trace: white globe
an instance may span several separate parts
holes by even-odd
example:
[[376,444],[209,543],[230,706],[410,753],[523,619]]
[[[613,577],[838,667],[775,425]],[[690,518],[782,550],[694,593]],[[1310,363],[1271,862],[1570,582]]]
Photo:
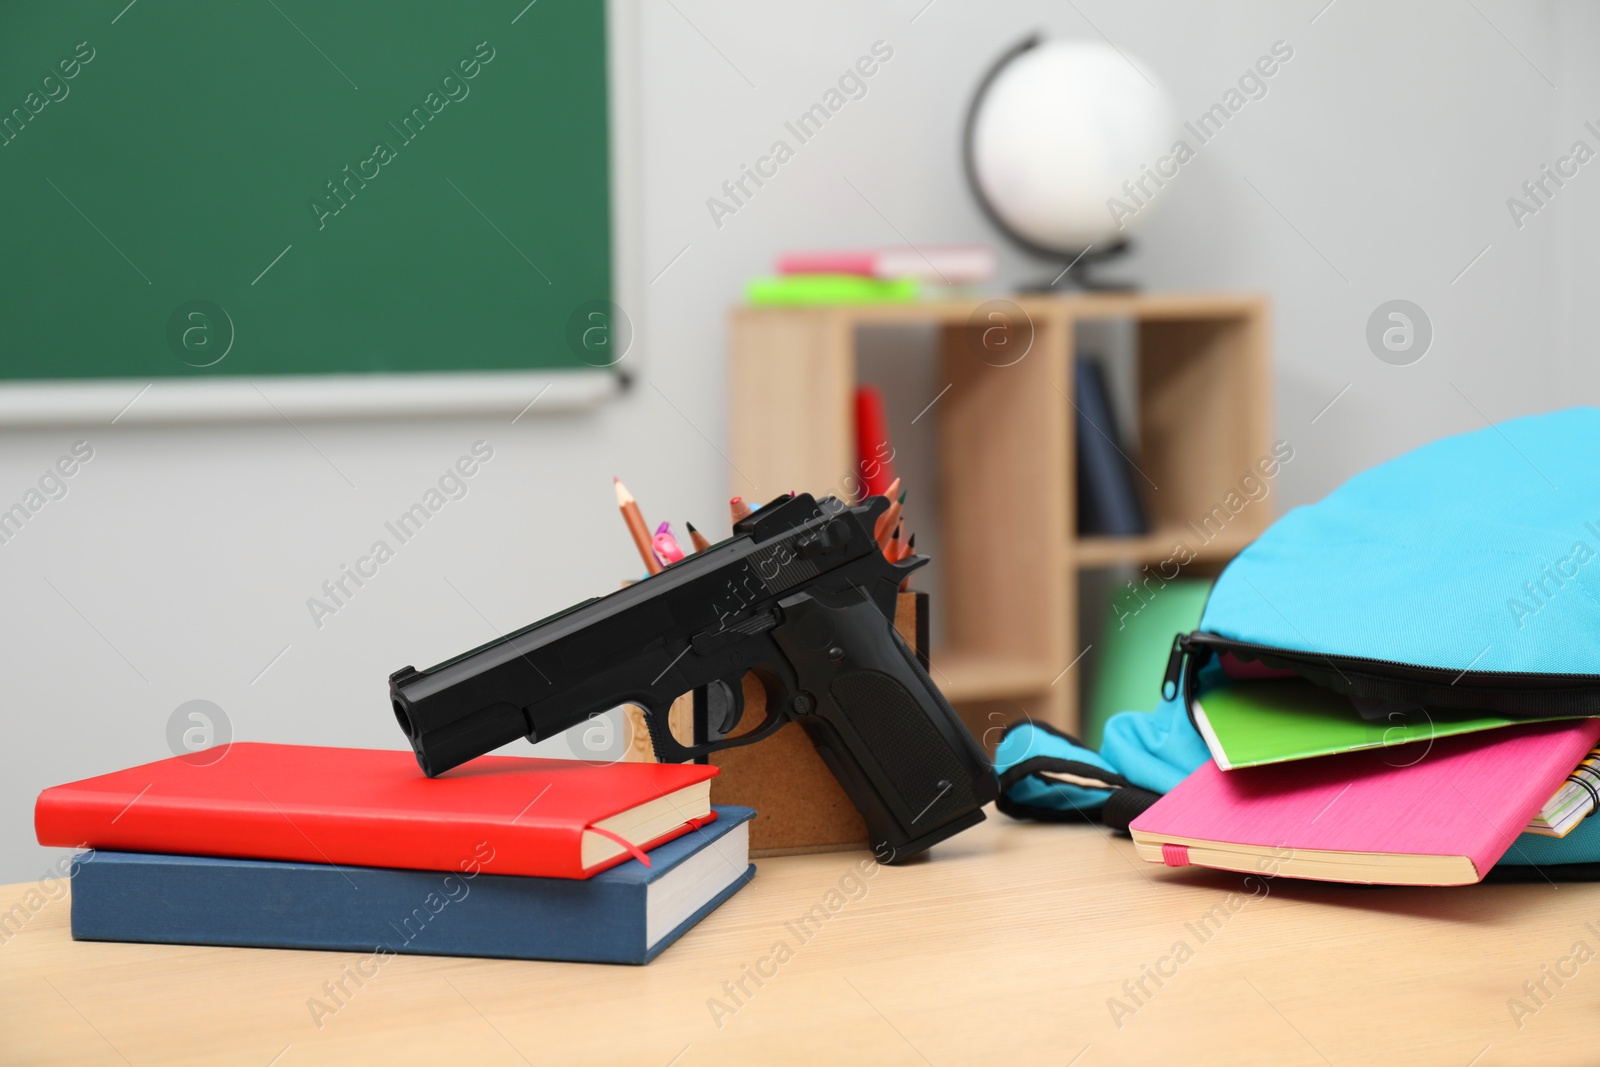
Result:
[[[1173,144],[1176,119],[1168,98],[1150,73],[1102,41],[1065,40],[1044,42],[1020,54],[994,77],[974,116],[971,141],[975,179],[993,211],[1018,235],[1046,249],[1067,253],[1093,245],[1104,247],[1144,220],[1160,197],[1140,208],[1123,192],[1123,182],[1140,178],[1142,166],[1152,166]],[[1113,196],[1136,210],[1119,228],[1106,203]]]

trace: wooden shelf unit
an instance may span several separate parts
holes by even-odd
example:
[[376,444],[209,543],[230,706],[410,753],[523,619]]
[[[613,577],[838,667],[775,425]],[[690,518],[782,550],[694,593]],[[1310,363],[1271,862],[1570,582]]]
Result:
[[1134,566],[1157,565],[1171,558],[1176,544],[1182,542],[1191,549],[1197,562],[1220,563],[1227,561],[1253,539],[1254,533],[1248,535],[1222,531],[1210,541],[1201,541],[1192,528],[1179,527],[1158,531],[1142,537],[1082,537],[1075,540],[1069,551],[1073,564],[1080,569],[1126,565]]
[[[1265,501],[1230,513],[1224,502],[1272,451],[1268,305],[1257,295],[1122,293],[809,308],[737,308],[731,315],[730,341],[729,443],[734,495],[800,489],[849,497],[857,484],[854,409],[857,333],[866,326],[937,326],[939,373],[950,386],[931,410],[937,422],[941,591],[944,645],[933,652],[933,677],[979,735],[992,734],[993,719],[1029,717],[1072,731],[1079,727],[1077,676],[1068,669],[1085,651],[1077,633],[1078,571],[1119,565],[1158,568],[1192,556],[1185,568],[1222,564],[1258,534],[1271,516]],[[1130,320],[1136,335],[1138,432],[1130,455],[1149,482],[1142,485],[1154,533],[1139,538],[1076,538],[1073,380],[1074,328],[1079,322]],[[985,347],[988,337],[1010,344],[1003,358]],[[985,335],[994,325],[1013,333]]]

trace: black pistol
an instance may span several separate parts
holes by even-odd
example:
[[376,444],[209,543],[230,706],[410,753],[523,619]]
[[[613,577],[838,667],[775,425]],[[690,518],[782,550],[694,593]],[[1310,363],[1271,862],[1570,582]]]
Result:
[[[997,795],[996,777],[979,746],[892,625],[899,583],[927,557],[889,563],[873,539],[874,521],[889,505],[881,496],[857,506],[805,494],[777,498],[735,525],[732,536],[616,593],[586,601],[424,671],[407,666],[389,677],[393,709],[426,775],[435,776],[520,737],[539,742],[624,703],[642,708],[658,761],[683,763],[720,749],[759,742],[790,721],[799,722],[864,819],[879,859],[898,863],[983,820],[982,806]],[[756,729],[730,737],[744,711],[742,679],[753,671],[766,689],[766,717]],[[697,710],[694,744],[682,745],[669,728],[667,710],[676,697],[695,690]]]

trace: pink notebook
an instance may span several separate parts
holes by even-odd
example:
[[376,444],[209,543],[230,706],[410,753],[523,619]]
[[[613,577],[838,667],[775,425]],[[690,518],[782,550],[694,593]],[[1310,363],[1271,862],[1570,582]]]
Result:
[[1555,789],[1600,739],[1600,718],[1506,727],[1481,733],[1224,772],[1209,760],[1129,826],[1141,858],[1171,866],[1195,865],[1248,873],[1374,884],[1451,885],[1476,883],[1497,862]]

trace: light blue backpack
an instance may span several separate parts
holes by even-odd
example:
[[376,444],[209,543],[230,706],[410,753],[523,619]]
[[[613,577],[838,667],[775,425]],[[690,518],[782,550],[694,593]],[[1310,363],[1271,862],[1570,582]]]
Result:
[[[1320,502],[1288,512],[1226,567],[1211,592],[1198,631],[1176,637],[1159,704],[1153,712],[1125,712],[1110,719],[1098,754],[1066,735],[1030,722],[1011,727],[997,748],[1001,811],[1025,819],[1099,818],[1118,829],[1210,757],[1188,714],[1189,700],[1223,677],[1220,659],[1289,671],[1354,698],[1407,707],[1485,709],[1509,715],[1600,714],[1600,408],[1573,408],[1439,440],[1351,478]],[[1498,866],[1569,864],[1567,876],[1600,877],[1600,820],[1591,820],[1562,839],[1523,834]]]

